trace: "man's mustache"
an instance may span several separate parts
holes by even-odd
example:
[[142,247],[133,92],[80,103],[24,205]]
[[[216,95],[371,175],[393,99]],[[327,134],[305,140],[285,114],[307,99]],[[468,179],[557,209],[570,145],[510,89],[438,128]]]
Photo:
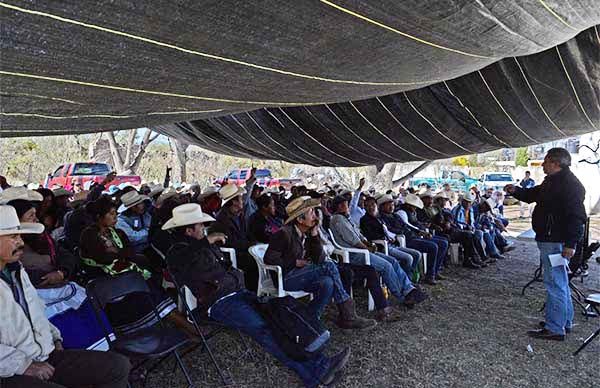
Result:
[[19,247],[15,249],[12,253],[13,256],[19,253],[22,253],[23,251],[23,247]]

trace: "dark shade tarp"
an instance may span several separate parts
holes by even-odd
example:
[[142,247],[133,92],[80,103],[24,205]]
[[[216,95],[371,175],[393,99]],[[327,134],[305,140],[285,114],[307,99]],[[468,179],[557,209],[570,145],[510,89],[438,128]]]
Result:
[[93,132],[103,130],[151,127],[171,136],[182,137],[210,150],[234,155],[321,165],[365,165],[393,161],[426,160],[538,143],[600,129],[600,7],[597,0],[570,2],[543,0],[411,0],[195,1],[60,1],[0,1],[1,56],[0,61],[0,137]]

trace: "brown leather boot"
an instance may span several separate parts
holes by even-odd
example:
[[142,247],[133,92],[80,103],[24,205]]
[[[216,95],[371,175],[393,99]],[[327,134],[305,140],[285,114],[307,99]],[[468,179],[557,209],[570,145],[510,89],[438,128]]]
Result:
[[363,318],[357,315],[353,299],[349,298],[346,302],[336,305],[338,306],[339,314],[338,318],[335,323],[339,327],[343,329],[356,329],[360,330],[367,329],[374,327],[377,323],[376,320]]
[[379,322],[396,322],[400,320],[401,320],[401,316],[400,312],[396,309],[395,309],[390,306],[389,306],[377,311],[375,315],[375,319]]

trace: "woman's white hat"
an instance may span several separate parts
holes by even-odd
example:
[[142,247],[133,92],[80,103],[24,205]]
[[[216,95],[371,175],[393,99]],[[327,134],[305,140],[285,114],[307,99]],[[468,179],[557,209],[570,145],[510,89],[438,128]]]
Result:
[[141,195],[136,191],[131,191],[124,194],[121,198],[122,205],[118,208],[117,212],[122,213],[131,208],[141,203],[146,200],[150,200],[149,196]]
[[36,191],[30,190],[24,187],[9,187],[0,193],[0,204],[6,204],[11,201],[21,199],[19,200],[34,201],[42,201],[43,197],[40,193]]
[[174,208],[172,212],[173,216],[162,226],[162,230],[166,230],[188,225],[210,222],[215,222],[214,218],[207,214],[203,213],[200,205],[195,203],[189,203],[180,205]]
[[25,234],[38,234],[42,233],[44,229],[44,225],[39,223],[21,223],[14,208],[14,207],[6,205],[0,205],[0,235]]
[[410,205],[411,205],[419,209],[423,209],[424,205],[421,199],[416,195],[411,193],[412,194],[407,194],[404,199],[404,203]]
[[223,201],[221,205],[225,205],[229,201],[235,198],[240,195],[246,194],[246,190],[242,187],[239,187],[233,183],[229,183],[221,188],[219,191],[219,195]]

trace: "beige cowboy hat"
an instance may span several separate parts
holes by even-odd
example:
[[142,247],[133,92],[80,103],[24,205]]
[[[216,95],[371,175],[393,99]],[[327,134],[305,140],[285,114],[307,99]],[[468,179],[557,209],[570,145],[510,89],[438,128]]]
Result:
[[155,185],[157,186],[152,187],[150,193],[147,195],[151,198],[153,198],[163,193],[165,189],[164,187],[160,185]]
[[162,230],[168,230],[182,226],[200,224],[198,223],[215,222],[214,218],[207,214],[203,213],[200,205],[195,203],[189,203],[180,205],[174,208],[172,212],[172,217],[162,226]]
[[61,187],[57,188],[52,190],[55,198],[66,196],[70,197],[73,196],[73,193]]
[[238,196],[246,194],[245,188],[239,187],[233,183],[229,183],[221,188],[219,191],[219,195],[223,201],[221,205],[224,205],[231,200]]
[[30,190],[24,187],[9,187],[0,193],[0,204],[6,204],[11,201],[21,199],[19,200],[34,201],[43,201],[43,196],[36,191]]
[[379,206],[386,203],[390,202],[394,202],[394,198],[389,194],[384,194],[377,199],[377,205]]
[[39,223],[21,223],[14,208],[14,207],[6,205],[0,205],[0,236],[4,235],[21,234],[38,234],[42,233],[44,229],[44,225]]
[[404,204],[410,205],[415,207],[419,209],[423,209],[424,205],[421,199],[416,195],[411,193],[412,194],[407,194],[404,199]]
[[286,213],[288,214],[288,218],[286,219],[285,224],[289,223],[300,216],[305,213],[310,209],[321,206],[321,199],[314,199],[309,196],[302,196],[291,201],[286,207]]
[[121,196],[121,200],[122,204],[117,211],[118,213],[122,213],[131,208],[145,201],[150,200],[149,196],[141,195],[136,191],[130,191]]
[[449,199],[447,194],[443,191],[442,191],[438,193],[434,196],[434,200],[435,199],[441,198],[447,200]]

